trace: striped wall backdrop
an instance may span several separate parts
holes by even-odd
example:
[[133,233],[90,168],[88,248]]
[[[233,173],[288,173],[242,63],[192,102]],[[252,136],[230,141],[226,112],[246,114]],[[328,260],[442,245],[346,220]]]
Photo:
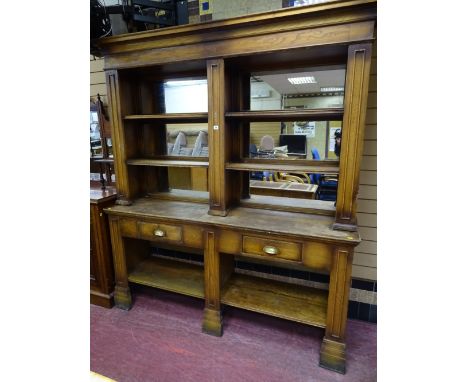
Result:
[[377,281],[377,45],[375,41],[373,48],[367,110],[366,121],[365,139],[363,151],[363,157],[361,167],[357,209],[358,223],[362,241],[355,250],[352,277]]
[[[373,48],[367,112],[365,138],[360,177],[360,184],[358,198],[357,210],[359,229],[362,238],[362,242],[356,247],[354,259],[352,277],[368,280],[377,281],[377,52],[376,42]],[[107,105],[107,94],[103,69],[103,60],[95,57],[91,55],[90,66],[90,96],[94,99],[99,93],[104,104]]]

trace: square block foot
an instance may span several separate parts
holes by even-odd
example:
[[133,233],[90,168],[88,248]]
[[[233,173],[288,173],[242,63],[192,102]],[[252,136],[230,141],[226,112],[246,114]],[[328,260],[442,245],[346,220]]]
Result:
[[220,337],[223,333],[222,317],[220,311],[213,310],[205,308],[202,329],[203,332],[207,334]]
[[320,359],[319,366],[342,374],[346,374],[346,345],[343,343],[324,338],[322,344],[320,352]]
[[129,288],[120,287],[116,287],[114,293],[114,302],[116,307],[127,311],[131,309],[132,303],[132,299],[131,295],[130,290]]

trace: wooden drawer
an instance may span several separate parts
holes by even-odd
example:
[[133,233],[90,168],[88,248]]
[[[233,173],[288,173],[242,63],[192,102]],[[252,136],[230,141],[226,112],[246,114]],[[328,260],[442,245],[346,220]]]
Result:
[[121,231],[122,236],[137,238],[138,237],[137,224],[136,220],[132,219],[128,219],[122,218],[119,221],[120,233]]
[[142,222],[138,222],[138,230],[141,238],[153,241],[164,241],[178,243],[182,243],[182,227],[175,225],[154,223]]
[[302,243],[283,241],[251,236],[243,236],[242,245],[242,252],[247,255],[251,254],[261,256],[266,256],[270,258],[279,258],[287,260],[296,261],[300,262],[302,259]]

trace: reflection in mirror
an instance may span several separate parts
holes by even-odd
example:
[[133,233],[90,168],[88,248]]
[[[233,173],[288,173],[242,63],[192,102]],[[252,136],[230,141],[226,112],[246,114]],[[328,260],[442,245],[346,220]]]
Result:
[[343,106],[345,83],[345,69],[325,69],[316,68],[299,72],[278,72],[256,73],[252,74],[250,87],[251,101],[250,109],[252,110],[308,109],[329,108],[342,108]]
[[165,113],[183,113],[204,112],[208,111],[207,79],[175,79],[171,80],[165,81],[163,87],[164,91]]
[[304,201],[311,200],[318,200],[328,202],[324,204],[333,207],[336,197],[338,185],[338,179],[337,174],[296,172],[280,172],[265,170],[267,171],[250,172],[250,195],[261,195],[285,198],[300,199]]
[[169,190],[180,190],[203,191],[208,191],[208,169],[195,167],[190,168],[186,167],[169,167],[168,172]]
[[166,124],[167,148],[167,155],[174,156],[203,157],[208,157],[208,127],[206,123],[194,123],[190,124]]
[[97,110],[90,110],[90,139],[91,153],[91,157],[98,156],[102,156],[102,150],[101,137]]
[[150,176],[148,179],[152,179],[154,183],[149,183],[149,187],[151,191],[148,192],[148,196],[160,199],[176,200],[196,202],[208,203],[209,199],[208,186],[208,167],[158,167],[152,169],[157,169],[157,177]]
[[260,122],[250,123],[249,158],[289,159],[328,160],[338,160],[339,156],[335,153],[336,141],[335,135],[341,134],[341,121],[296,121],[294,122]]

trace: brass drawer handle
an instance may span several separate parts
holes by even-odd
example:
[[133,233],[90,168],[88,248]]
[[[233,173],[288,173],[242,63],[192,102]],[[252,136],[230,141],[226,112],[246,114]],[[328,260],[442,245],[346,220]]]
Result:
[[273,246],[265,246],[264,248],[263,246],[263,251],[267,254],[271,255],[275,255],[279,254],[279,249]]
[[159,237],[163,237],[165,236],[165,232],[163,230],[157,229],[154,231],[154,235]]

